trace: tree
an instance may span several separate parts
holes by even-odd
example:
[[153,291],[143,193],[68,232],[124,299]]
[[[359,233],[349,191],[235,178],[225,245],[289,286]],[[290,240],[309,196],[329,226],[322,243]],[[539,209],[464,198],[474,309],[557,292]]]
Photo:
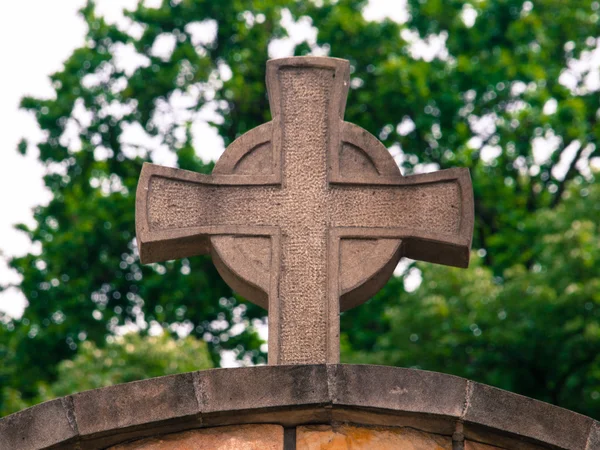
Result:
[[500,277],[494,277],[492,270],[484,265],[484,258],[474,254],[472,266],[467,270],[422,264],[423,282],[418,289],[410,293],[399,291],[388,293],[391,298],[386,313],[390,331],[377,337],[375,350],[356,352],[348,351],[353,360],[368,363],[409,366],[455,374],[513,391],[519,392],[596,417],[600,416],[600,248],[598,242],[600,215],[600,184],[589,187],[572,186],[567,199],[555,209],[545,208],[530,217],[523,232],[534,242],[531,268],[516,262]]
[[74,358],[70,360],[64,360],[59,363],[57,369],[57,379],[50,385],[40,384],[38,397],[30,401],[25,401],[15,389],[10,388],[5,390],[6,400],[5,411],[10,412],[21,409],[36,403],[87,390],[155,377],[210,368],[213,367],[206,343],[190,336],[178,340],[165,333],[155,336],[143,336],[132,332],[124,335],[110,337],[106,345],[100,348],[90,341],[83,342]]
[[[13,259],[10,264],[24,276],[19,287],[30,303],[22,319],[4,321],[0,351],[8,356],[1,372],[6,388],[15,389],[26,399],[36,398],[40,382],[55,382],[60,361],[72,359],[83,341],[103,348],[106,338],[128,323],[160,325],[172,333],[181,328],[208,341],[214,363],[222,349],[231,349],[247,360],[265,361],[253,323],[265,313],[233,294],[218,276],[209,258],[200,257],[149,266],[140,266],[134,240],[133,195],[142,161],[170,152],[179,167],[206,172],[212,168],[195,155],[203,143],[197,131],[198,117],[208,117],[226,145],[248,130],[270,119],[264,83],[267,54],[287,35],[286,23],[313,24],[315,35],[295,45],[294,54],[325,53],[351,60],[352,76],[346,119],[371,131],[391,149],[405,173],[455,166],[470,167],[473,180],[476,210],[474,248],[483,254],[474,272],[457,275],[447,269],[422,266],[423,284],[414,294],[405,294],[401,278],[394,279],[372,301],[342,316],[344,358],[355,361],[366,354],[398,364],[434,364],[413,344],[414,356],[396,353],[391,345],[399,324],[406,320],[392,305],[410,298],[430,299],[432,277],[443,275],[470,285],[464,299],[456,286],[440,284],[439,296],[455,296],[461,311],[471,311],[473,298],[520,295],[515,274],[522,273],[521,286],[536,274],[546,245],[531,222],[560,208],[570,188],[592,192],[596,184],[590,161],[598,157],[598,97],[593,68],[585,64],[596,44],[599,3],[589,0],[564,5],[553,0],[407,1],[407,23],[367,21],[362,13],[366,0],[325,0],[306,2],[275,0],[201,2],[197,0],[165,0],[158,9],[141,5],[127,15],[129,26],[108,24],[96,14],[92,0],[81,12],[89,27],[85,45],[73,54],[52,78],[57,96],[51,100],[24,98],[23,107],[34,113],[46,137],[38,146],[49,172],[45,180],[54,197],[48,206],[35,209],[36,229],[21,228],[41,248],[39,253]],[[519,379],[520,360],[513,354],[495,358],[493,382],[524,394],[547,398],[535,387],[505,380]],[[428,308],[412,308],[410,320],[430,328],[452,327],[449,316],[432,314]],[[482,365],[465,358],[454,371],[479,379]],[[456,340],[456,352],[463,352],[483,341],[471,332]],[[590,347],[574,339],[573,361],[592,357]],[[520,310],[525,324],[537,312],[533,305]],[[570,284],[586,279],[578,272],[568,272]],[[554,278],[540,278],[551,290]],[[550,400],[565,404],[561,394]],[[131,143],[132,134],[144,137]],[[575,316],[588,313],[574,309]]]
[[206,343],[191,336],[179,339],[172,338],[167,333],[156,336],[143,337],[135,332],[111,338],[105,347],[100,348],[90,341],[85,341],[74,359],[62,361],[58,367],[58,379],[49,386],[46,397],[54,398],[86,390],[155,377],[212,368],[212,362],[208,353]]

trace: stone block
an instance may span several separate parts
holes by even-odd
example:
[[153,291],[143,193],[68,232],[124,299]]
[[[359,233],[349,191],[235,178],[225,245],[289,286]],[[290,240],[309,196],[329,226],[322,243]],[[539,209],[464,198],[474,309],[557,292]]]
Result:
[[66,443],[77,436],[77,427],[74,420],[70,403],[70,397],[49,401],[24,410],[0,420],[0,449],[36,450],[62,443],[67,449]]
[[400,411],[408,413],[424,413],[443,416],[450,418],[459,418],[463,408],[467,383],[466,379],[432,372],[381,366],[338,365],[333,367],[336,372],[333,399],[334,405],[349,405]]
[[593,422],[589,435],[586,450],[600,450],[600,424],[597,422]]
[[228,426],[193,430],[150,438],[119,445],[110,448],[110,450],[283,450],[283,427],[276,425],[243,425],[239,426]]
[[452,450],[452,443],[450,437],[427,433],[407,428],[370,428],[350,426],[335,427],[327,425],[297,427],[296,450],[370,450],[374,449],[381,450]]
[[106,388],[83,392],[73,396],[75,411],[81,436],[84,438],[108,432],[113,433],[147,425],[155,427],[163,421],[184,420],[192,417],[200,412],[194,389],[192,373],[162,377],[113,386]]
[[194,373],[195,377],[196,389],[201,400],[203,414],[251,410],[255,412],[268,409],[296,407],[321,405],[329,402],[327,383],[327,371],[325,365],[301,365],[297,366],[263,366],[234,369],[220,369],[208,371],[202,371]]
[[[560,448],[577,450],[586,449],[586,443],[592,423],[590,418],[572,412],[546,403],[481,384],[473,383],[473,390],[468,402],[467,409],[464,417],[465,421],[464,431],[467,439],[486,442],[489,437],[488,432],[471,425],[476,424],[494,429],[496,433],[501,432],[512,434],[525,444],[533,439]],[[503,445],[503,440],[488,443]]]

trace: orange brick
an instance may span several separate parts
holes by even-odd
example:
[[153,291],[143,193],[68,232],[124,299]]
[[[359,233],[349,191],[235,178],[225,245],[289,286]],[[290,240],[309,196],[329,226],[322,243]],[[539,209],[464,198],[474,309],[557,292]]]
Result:
[[283,450],[283,428],[278,425],[240,425],[209,428],[193,430],[150,438],[115,446],[110,450]]
[[451,450],[452,445],[451,438],[406,428],[371,428],[348,426],[333,427],[326,425],[320,426],[305,426],[297,428],[297,450],[404,450]]

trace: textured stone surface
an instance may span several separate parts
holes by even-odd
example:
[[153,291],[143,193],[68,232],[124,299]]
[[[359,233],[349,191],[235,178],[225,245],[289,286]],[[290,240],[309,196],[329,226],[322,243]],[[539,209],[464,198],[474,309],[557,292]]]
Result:
[[432,372],[382,366],[362,366],[360,370],[352,370],[357,366],[336,365],[334,403],[339,405],[350,404],[373,408],[395,409],[410,412],[428,412],[455,419],[459,418],[462,412],[467,388],[467,380],[458,377]]
[[466,411],[464,415],[464,432],[467,439],[504,446],[502,438],[496,437],[490,442],[489,433],[472,427],[472,424],[482,425],[517,436],[526,436],[543,441],[550,438],[553,444],[561,448],[570,449],[586,449],[589,434],[593,423],[592,419],[552,405],[485,385],[473,383],[472,393],[468,399]]
[[436,435],[406,428],[372,428],[349,426],[334,427],[326,425],[308,426],[298,427],[297,432],[296,450],[370,450],[374,449],[381,450],[452,450],[452,442],[449,437]]
[[588,439],[587,446],[586,450],[600,450],[600,423],[594,422],[592,425]]
[[151,262],[210,252],[221,275],[235,290],[269,311],[269,364],[336,363],[339,359],[339,312],[362,303],[384,285],[401,256],[464,267],[468,262],[473,223],[473,205],[470,178],[466,169],[452,169],[431,174],[403,177],[387,150],[371,135],[359,127],[343,121],[349,78],[349,61],[330,58],[299,57],[268,61],[267,83],[273,120],[248,132],[228,147],[210,176],[145,164],[138,187],[136,210],[137,236],[142,262]]
[[205,414],[220,413],[224,411],[241,411],[285,407],[291,404],[298,406],[325,405],[330,402],[328,389],[327,368],[323,365],[300,365],[296,366],[277,366],[265,372],[264,367],[248,367],[234,370],[224,369],[196,372],[196,388],[202,403],[202,409]]
[[295,365],[291,366],[265,366],[235,369],[215,369],[152,379],[85,392],[38,405],[0,420],[0,449],[104,449],[122,443],[195,429],[247,424],[275,424],[289,428],[314,424],[335,424],[350,423],[381,427],[410,428],[450,438],[454,433],[458,442],[464,440],[509,449],[526,450],[543,448],[589,450],[599,448],[599,422],[548,404],[448,375],[417,370],[377,366],[349,365]]
[[240,426],[229,426],[194,430],[151,438],[111,447],[111,450],[283,450],[283,427],[276,425],[242,425]]
[[80,393],[73,396],[73,404],[79,430],[81,436],[91,436],[117,429],[126,430],[130,428],[147,424],[158,424],[162,421],[177,419],[182,420],[199,413],[199,405],[194,393],[192,374],[181,374],[119,385]]
[[72,413],[69,409],[70,396],[63,399],[54,400],[40,404],[4,418],[0,420],[0,449],[6,449],[33,450],[47,447],[65,442],[77,436],[77,428]]

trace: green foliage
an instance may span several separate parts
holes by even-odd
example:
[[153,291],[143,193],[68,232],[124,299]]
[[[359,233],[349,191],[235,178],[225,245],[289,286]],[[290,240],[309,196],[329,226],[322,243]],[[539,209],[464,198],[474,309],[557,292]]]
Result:
[[[468,272],[420,264],[423,280],[419,289],[407,294],[401,278],[394,278],[372,301],[342,315],[343,359],[415,366],[459,374],[599,416],[597,348],[596,279],[598,255],[598,187],[588,159],[599,156],[598,91],[586,88],[587,69],[572,76],[574,83],[568,88],[558,81],[574,59],[586,58],[596,44],[600,5],[594,0],[561,3],[554,0],[408,0],[408,22],[368,22],[362,15],[366,0],[304,1],[273,0],[165,1],[159,9],[140,6],[127,14],[131,28],[109,24],[96,14],[92,0],[81,11],[89,29],[84,43],[51,78],[57,95],[51,99],[23,98],[22,106],[33,113],[46,136],[39,145],[40,159],[49,169],[44,181],[54,196],[49,205],[35,209],[36,228],[21,226],[40,251],[10,261],[24,279],[18,286],[30,303],[20,320],[0,319],[2,410],[13,409],[40,397],[40,389],[60,382],[66,361],[85,361],[86,351],[104,351],[107,336],[132,323],[160,325],[173,335],[182,325],[207,341],[214,364],[223,349],[230,349],[246,360],[265,361],[253,323],[265,312],[232,294],[206,256],[141,267],[134,242],[134,194],[141,163],[154,157],[148,145],[129,146],[125,139],[130,126],[142,130],[174,153],[179,167],[204,172],[212,169],[194,153],[203,143],[193,141],[192,124],[196,115],[214,111],[213,125],[226,145],[244,132],[270,119],[264,81],[269,45],[287,34],[280,20],[289,13],[296,21],[307,15],[318,32],[316,42],[302,42],[294,48],[297,55],[320,50],[351,61],[353,74],[346,118],[370,131],[395,153],[405,174],[429,168],[470,167],[473,180],[476,214],[474,248],[479,253]],[[432,42],[445,39],[446,51],[415,54],[415,41]],[[196,41],[189,25],[216,26],[214,39]],[[555,138],[557,147],[546,155],[534,154],[536,138]],[[176,122],[170,113],[173,104],[185,94],[194,98]],[[173,38],[173,52],[165,56],[152,51],[156,41],[166,36]],[[137,69],[125,68],[121,60],[143,60]],[[466,13],[477,16],[472,24],[465,20]]]
[[39,392],[36,397],[28,401],[24,400],[18,391],[12,388],[4,389],[3,411],[0,409],[0,416],[11,413],[40,402],[82,391],[155,377],[210,368],[213,366],[206,343],[191,336],[181,339],[176,339],[165,333],[157,336],[142,336],[137,333],[128,333],[121,336],[110,336],[106,345],[100,348],[90,341],[82,342],[77,354],[73,359],[60,362],[57,368],[57,379],[50,385],[42,383],[38,386]]
[[45,398],[53,398],[71,394],[71,393],[160,376],[211,368],[213,365],[205,343],[191,336],[181,339],[175,339],[166,334],[157,336],[143,337],[136,333],[129,333],[125,335],[112,338],[104,348],[99,348],[93,343],[89,341],[84,342],[74,359],[62,361],[58,366],[58,379],[42,392]]
[[528,268],[518,263],[506,270],[503,277],[495,277],[482,258],[474,254],[471,267],[465,270],[419,263],[424,283],[412,293],[395,293],[385,313],[389,326],[389,331],[377,337],[374,350],[355,352],[346,348],[347,357],[359,362],[407,366],[456,374],[515,392],[519,392],[597,417],[600,411],[600,306],[600,246],[598,241],[600,217],[600,185],[587,188],[572,187],[567,198],[558,208],[539,210],[527,223],[525,233],[533,238],[533,264]]

